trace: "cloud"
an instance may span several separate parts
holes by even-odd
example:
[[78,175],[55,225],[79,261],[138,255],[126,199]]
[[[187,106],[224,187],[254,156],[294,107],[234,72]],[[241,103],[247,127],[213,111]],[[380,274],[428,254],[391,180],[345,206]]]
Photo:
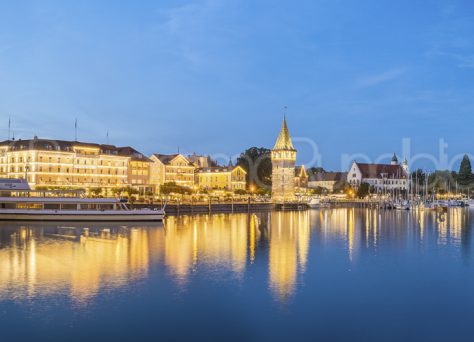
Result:
[[223,6],[221,2],[213,0],[206,0],[194,3],[177,6],[161,11],[161,13],[164,17],[164,21],[161,27],[162,33],[172,41],[171,49],[175,55],[185,61],[191,68],[198,68],[212,64],[208,61],[211,59],[210,51],[214,45],[219,39],[219,35],[214,26],[224,12],[222,12]]
[[456,61],[457,61],[456,67],[460,68],[474,68],[474,54],[470,53],[455,53],[443,51],[439,49],[433,49],[435,50],[429,52],[428,55],[435,56],[440,56],[447,57]]
[[357,86],[362,88],[375,86],[397,78],[404,74],[406,72],[406,68],[396,68],[394,69],[388,70],[381,73],[370,75],[360,78],[357,82]]

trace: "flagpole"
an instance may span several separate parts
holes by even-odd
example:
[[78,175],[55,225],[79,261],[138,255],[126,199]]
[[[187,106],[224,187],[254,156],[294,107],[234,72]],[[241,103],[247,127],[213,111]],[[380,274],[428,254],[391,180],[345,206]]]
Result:
[[77,117],[75,120],[75,140],[77,143]]

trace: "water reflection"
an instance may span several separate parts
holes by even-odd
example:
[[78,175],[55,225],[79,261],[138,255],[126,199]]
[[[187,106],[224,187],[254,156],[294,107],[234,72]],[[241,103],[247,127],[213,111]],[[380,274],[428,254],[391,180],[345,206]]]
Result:
[[327,243],[331,241],[344,241],[348,259],[353,261],[362,250],[377,250],[380,244],[385,248],[393,247],[404,248],[409,244],[430,245],[434,240],[436,245],[440,246],[444,245],[459,248],[464,250],[469,249],[472,223],[470,209],[460,208],[451,208],[446,212],[440,212],[424,210],[402,211],[389,211],[374,209],[339,208],[311,212],[311,226],[318,234],[318,238]]
[[140,227],[86,227],[54,226],[39,224],[20,224],[4,223],[0,226],[1,234],[0,265],[0,299],[32,297],[36,295],[59,295],[66,293],[78,304],[85,304],[103,288],[114,288],[122,286],[137,279],[146,277],[150,262],[158,260],[158,254],[149,248],[151,241],[156,240],[161,231],[144,229]]
[[310,232],[309,218],[307,213],[279,213],[270,214],[269,241],[269,278],[270,288],[280,301],[285,301],[294,293],[298,272],[304,272],[306,267],[309,248]]
[[[192,271],[196,270],[200,264],[218,270],[231,270],[236,276],[241,276],[245,270],[248,254],[249,241],[255,241],[256,230],[250,228],[250,237],[248,227],[255,227],[256,215],[231,215],[222,215],[187,217],[187,216],[179,218],[173,217],[168,218],[165,228],[164,255],[164,262],[172,275],[180,283],[185,283]],[[250,245],[250,254],[254,255],[255,242]]]
[[345,255],[348,265],[354,264],[364,257],[386,251],[402,251],[412,247],[421,248],[453,248],[461,251],[465,261],[469,262],[472,220],[469,209],[454,208],[442,214],[431,211],[384,211],[369,209],[338,208],[298,212],[276,212],[252,214],[215,215],[168,217],[164,225],[144,225],[132,226],[33,224],[0,223],[0,300],[19,300],[44,296],[66,295],[77,305],[86,305],[101,292],[130,287],[139,280],[147,281],[153,272],[159,272],[164,268],[152,266],[163,265],[167,276],[178,288],[192,287],[194,275],[213,281],[245,280],[246,271],[263,264],[268,273],[268,287],[273,298],[280,302],[286,302],[296,293],[308,270],[318,272],[310,255],[312,250],[324,255],[319,246],[329,246]]

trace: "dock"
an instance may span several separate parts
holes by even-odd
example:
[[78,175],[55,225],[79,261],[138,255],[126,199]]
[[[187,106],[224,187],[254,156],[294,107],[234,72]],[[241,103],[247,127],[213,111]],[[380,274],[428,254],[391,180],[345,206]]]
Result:
[[[246,201],[248,202],[228,203],[168,203],[166,206],[166,215],[178,216],[181,215],[206,214],[221,213],[244,213],[253,212],[276,211],[285,211],[306,210],[310,207],[305,203],[297,202],[291,203],[277,204],[269,202],[254,202]],[[139,204],[135,204],[134,207],[137,208],[149,207],[154,208],[161,208],[161,205]]]

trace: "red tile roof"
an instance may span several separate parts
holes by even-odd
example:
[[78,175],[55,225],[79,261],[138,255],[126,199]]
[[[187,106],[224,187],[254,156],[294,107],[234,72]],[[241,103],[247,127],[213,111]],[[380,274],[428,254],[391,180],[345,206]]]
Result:
[[338,182],[344,180],[346,180],[347,176],[347,172],[323,172],[321,173],[316,173],[311,175],[310,177],[310,181],[333,181]]
[[400,179],[406,179],[407,177],[406,173],[403,168],[399,165],[383,164],[376,164],[356,163],[358,167],[362,174],[362,178],[376,178],[381,179],[385,178]]

